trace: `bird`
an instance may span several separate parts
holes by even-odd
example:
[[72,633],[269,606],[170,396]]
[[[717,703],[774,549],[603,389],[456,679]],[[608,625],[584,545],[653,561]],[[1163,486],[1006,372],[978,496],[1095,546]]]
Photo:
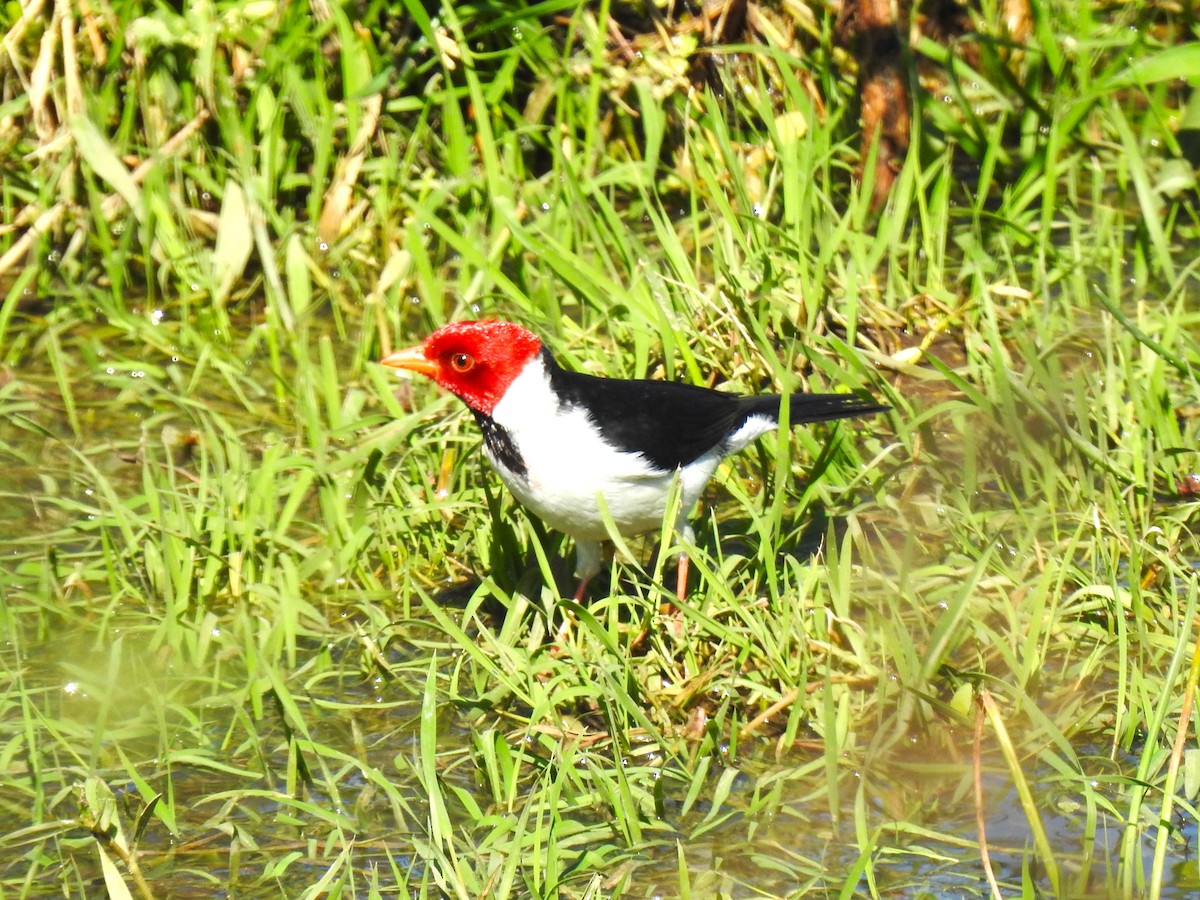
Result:
[[[603,542],[609,538],[607,519],[622,538],[660,529],[678,483],[680,506],[675,528],[687,543],[694,541],[687,517],[722,459],[745,448],[757,438],[778,427],[783,403],[788,402],[788,423],[794,425],[882,413],[890,408],[868,397],[839,393],[742,395],[682,382],[599,377],[562,368],[537,335],[516,322],[497,320],[456,321],[436,329],[420,344],[385,355],[382,366],[423,374],[465,403],[482,431],[484,453],[509,491],[545,524],[575,539],[579,603],[589,582],[601,568]],[[681,553],[677,568],[676,595],[686,599],[688,557]]]

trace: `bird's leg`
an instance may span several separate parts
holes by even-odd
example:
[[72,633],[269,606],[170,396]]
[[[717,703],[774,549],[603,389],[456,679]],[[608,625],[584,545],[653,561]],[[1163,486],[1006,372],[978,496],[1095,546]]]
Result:
[[681,601],[686,600],[689,569],[689,558],[686,552],[681,552],[677,558],[676,596]]
[[591,575],[580,579],[579,584],[573,598],[574,602],[578,603],[582,603],[587,587],[591,579]]
[[[668,629],[676,638],[682,634],[682,609],[679,605],[669,602],[662,602],[659,609],[660,616],[668,620]],[[689,565],[689,559],[686,552],[680,552],[677,557],[676,597],[681,602],[686,600]]]
[[[688,554],[686,548],[677,555],[676,596],[679,602],[686,601],[687,595],[688,576],[690,567]],[[671,629],[677,635],[682,631],[682,610],[678,605],[672,610],[673,604],[665,603],[660,606],[660,614],[664,616],[670,615],[672,619]],[[686,545],[694,542],[694,532],[689,524],[684,519],[678,533]]]
[[678,533],[684,548],[677,557],[677,574],[676,595],[679,601],[684,601],[687,597],[687,587],[690,564],[687,548],[695,543],[695,532],[685,517],[686,510],[681,510],[680,519],[677,525]]
[[[576,539],[576,575],[579,579],[578,586],[572,599],[577,605],[582,603],[588,586],[593,576],[600,570],[602,557],[602,548],[599,542],[580,540]],[[564,611],[563,620],[556,634],[556,644],[561,646],[569,636],[575,623],[575,617],[572,611]]]
[[592,577],[598,573],[602,566],[602,545],[597,541],[576,539],[576,575],[580,580],[577,590],[573,598],[576,603],[581,603],[586,589]]

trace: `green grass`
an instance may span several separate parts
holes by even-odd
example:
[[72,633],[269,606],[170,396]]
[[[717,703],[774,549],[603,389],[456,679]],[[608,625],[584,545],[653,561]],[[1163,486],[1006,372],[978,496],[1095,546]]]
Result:
[[[333,6],[216,3],[185,13],[123,1],[62,21],[6,6],[0,84],[0,723],[0,894],[7,896],[903,896],[1185,896],[1196,890],[1196,730],[1197,496],[1179,487],[1198,470],[1196,190],[1189,88],[1200,68],[1189,25],[1165,4],[1032,3],[1031,36],[1019,49],[991,33],[986,3],[974,37],[916,48],[932,62],[917,98],[915,146],[880,214],[859,172],[853,62],[832,43],[832,17],[761,6],[762,29],[714,58],[710,82],[688,81],[708,52],[682,20],[641,21],[630,7],[560,2],[516,10],[507,4]],[[481,314],[517,319],[538,330],[565,364],[598,374],[716,382],[731,390],[867,389],[894,407],[884,416],[777,434],[723,465],[695,517],[694,582],[677,634],[658,614],[672,594],[671,532],[629,541],[587,604],[571,606],[571,544],[524,515],[485,466],[471,416],[429,384],[397,382],[374,361],[445,322]],[[556,647],[553,634],[569,608],[577,624]],[[634,52],[613,43],[611,14]]]

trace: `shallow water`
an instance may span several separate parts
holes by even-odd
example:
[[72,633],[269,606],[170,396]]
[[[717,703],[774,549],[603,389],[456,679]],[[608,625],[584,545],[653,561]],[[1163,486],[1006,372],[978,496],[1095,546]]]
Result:
[[[50,819],[72,816],[71,786],[90,772],[101,775],[132,820],[142,804],[123,759],[136,761],[136,772],[157,790],[173,793],[178,841],[152,819],[140,842],[146,876],[166,896],[217,896],[236,860],[244,896],[294,895],[326,872],[330,860],[310,842],[326,832],[328,823],[292,801],[303,800],[356,834],[353,865],[364,878],[377,866],[398,864],[422,871],[419,846],[429,808],[425,790],[402,759],[419,762],[420,690],[416,653],[397,644],[383,651],[393,674],[371,676],[357,658],[362,646],[346,635],[301,648],[301,659],[325,658],[330,665],[304,690],[304,745],[322,750],[300,750],[285,711],[266,694],[259,714],[235,699],[247,674],[225,665],[218,673],[195,671],[132,639],[117,620],[102,628],[76,619],[67,638],[38,639],[10,620],[3,667],[61,734],[78,732],[92,756],[82,760],[51,749],[38,765]],[[947,755],[944,735],[927,745],[915,740],[841,772],[834,811],[820,754],[793,753],[778,761],[767,745],[744,746],[728,796],[717,806],[703,800],[680,816],[688,776],[654,753],[638,760],[638,765],[660,768],[665,784],[662,813],[650,844],[629,858],[631,895],[676,896],[682,852],[693,892],[738,897],[781,895],[800,888],[796,873],[808,872],[814,885],[862,864],[856,822],[869,822],[871,875],[880,894],[907,898],[987,895],[976,839],[970,735],[963,732],[956,752]],[[1037,765],[1028,772],[1058,862],[1078,896],[1119,897],[1117,877],[1122,824],[1111,811],[1095,809],[1094,839],[1086,839],[1087,799],[1050,767]],[[984,804],[991,863],[1001,884],[1017,889],[1030,858],[1031,837],[1024,811],[994,749],[985,756]],[[438,751],[456,762],[445,778],[487,809],[491,800],[463,752],[476,735],[467,716],[448,706],[439,714]],[[1112,786],[1099,785],[1092,796],[1121,808],[1124,786],[1136,770],[1136,757],[1109,755],[1109,749],[1084,735],[1073,748],[1084,766]],[[1166,897],[1191,897],[1200,886],[1194,853],[1196,821],[1179,816]],[[29,827],[29,773],[12,767],[0,791],[0,835]],[[320,792],[321,780],[292,782],[298,751],[311,765],[330,766],[335,758],[355,761],[332,777],[338,795]],[[362,766],[380,769],[406,802],[400,810],[363,775]],[[74,866],[99,876],[78,828]],[[1147,870],[1155,835],[1147,820],[1138,831]],[[287,870],[263,883],[264,866],[296,853]],[[231,857],[230,837],[244,834],[246,847]],[[1083,893],[1079,871],[1090,871],[1091,892]],[[716,768],[708,778],[712,786],[729,772]],[[465,807],[451,813],[469,829]],[[405,670],[415,683],[398,681]]]

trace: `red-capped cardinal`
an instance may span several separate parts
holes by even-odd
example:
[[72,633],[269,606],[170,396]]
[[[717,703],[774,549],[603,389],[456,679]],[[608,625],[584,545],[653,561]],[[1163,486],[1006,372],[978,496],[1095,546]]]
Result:
[[[660,528],[676,475],[682,500],[679,530],[689,542],[693,536],[686,518],[722,458],[743,449],[756,438],[777,427],[783,398],[779,395],[741,396],[684,383],[604,378],[568,371],[559,366],[537,336],[514,322],[465,320],[436,329],[422,345],[391,353],[381,364],[425,374],[466,403],[481,428],[486,456],[517,499],[550,526],[576,539],[579,585],[575,600],[581,599],[588,580],[601,568],[601,542],[608,537],[600,500],[620,535],[631,536]],[[788,422],[793,425],[883,412],[889,407],[850,394],[790,394]],[[685,596],[687,574],[686,556],[680,556],[677,593]]]

